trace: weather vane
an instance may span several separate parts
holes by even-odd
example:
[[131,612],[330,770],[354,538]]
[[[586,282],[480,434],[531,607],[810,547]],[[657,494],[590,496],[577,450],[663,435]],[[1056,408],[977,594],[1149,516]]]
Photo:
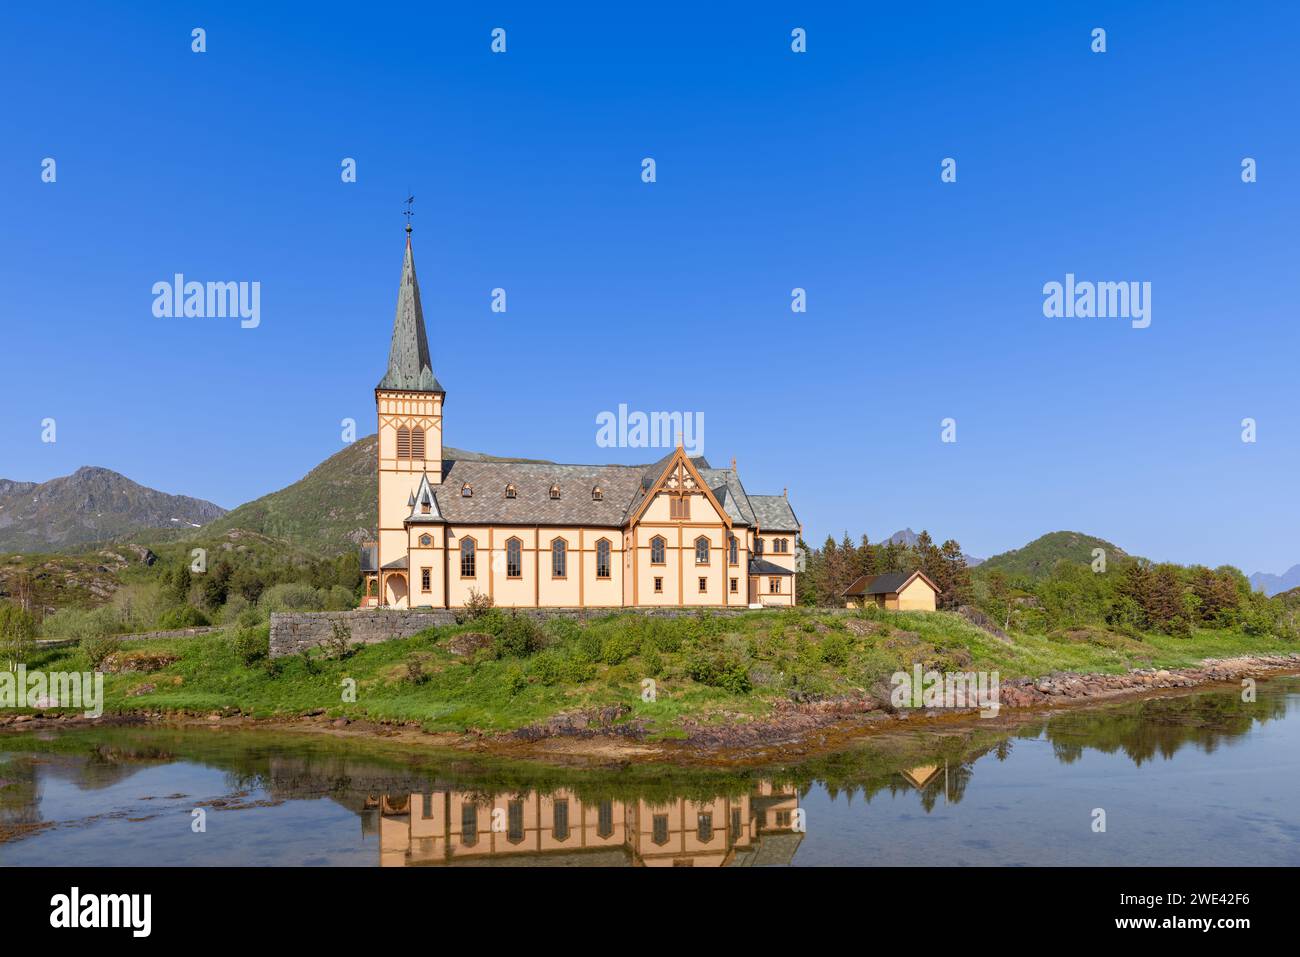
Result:
[[409,195],[406,201],[406,208],[404,212],[407,222],[406,229],[407,233],[411,232],[411,218],[413,215],[413,208],[414,197],[413,195]]

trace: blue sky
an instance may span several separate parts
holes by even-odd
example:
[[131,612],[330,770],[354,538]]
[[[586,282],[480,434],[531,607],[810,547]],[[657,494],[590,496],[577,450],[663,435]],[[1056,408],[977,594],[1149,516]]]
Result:
[[[1061,527],[1087,531],[1151,558],[1279,571],[1299,560],[1296,245],[1296,5],[1032,3],[940,7],[731,4],[554,10],[533,5],[313,5],[272,11],[259,4],[68,5],[57,14],[9,4],[0,16],[4,149],[0,151],[0,322],[0,477],[40,481],[95,463],[154,487],[232,506],[288,484],[340,447],[340,419],[374,430],[373,388],[384,368],[400,269],[404,196],[415,193],[414,243],[436,372],[447,390],[447,443],[484,451],[584,462],[653,460],[657,450],[597,448],[595,415],[619,407],[704,413],[706,457],[721,466],[735,454],[750,492],[789,492],[810,540],[923,527],[987,556]],[[247,330],[231,319],[155,318],[151,286],[180,272],[190,279],[261,282],[261,326]],[[1042,286],[1070,272],[1082,279],[1152,283],[1152,323],[1044,317]],[[1241,183],[1242,157],[1258,160],[1258,183]],[[808,313],[791,313],[791,288],[807,289]],[[489,310],[492,288],[507,289],[508,313]],[[191,53],[191,28],[207,29],[207,53]],[[790,51],[792,28],[807,29],[808,53]],[[1092,28],[1107,29],[1107,53],[1090,52]],[[342,158],[356,158],[358,182],[340,182]],[[944,157],[957,159],[957,183],[939,182]],[[507,53],[489,51],[492,28],[507,30]],[[1258,421],[1258,442],[1241,442],[1242,418]],[[641,182],[642,158],[657,160],[657,183]],[[957,442],[939,441],[943,418],[957,420]],[[57,160],[57,182],[41,182],[42,158]],[[57,443],[41,442],[43,418],[57,420]]]

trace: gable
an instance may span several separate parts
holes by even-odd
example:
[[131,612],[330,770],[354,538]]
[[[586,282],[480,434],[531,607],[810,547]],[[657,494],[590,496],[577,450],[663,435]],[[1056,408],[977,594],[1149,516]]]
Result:
[[[647,490],[643,499],[629,517],[628,523],[633,525],[646,520],[671,521],[675,518],[669,503],[674,499],[689,499],[691,512],[688,520],[694,522],[715,520],[730,528],[732,520],[692,461],[679,446],[674,454],[668,458],[659,476]],[[711,511],[706,515],[697,511],[704,506]]]

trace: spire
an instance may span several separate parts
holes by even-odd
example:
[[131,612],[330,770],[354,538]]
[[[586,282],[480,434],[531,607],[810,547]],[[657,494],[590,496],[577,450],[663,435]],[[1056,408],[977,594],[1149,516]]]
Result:
[[387,372],[376,388],[409,391],[444,393],[432,371],[429,350],[410,238],[410,224],[406,226],[407,237]]

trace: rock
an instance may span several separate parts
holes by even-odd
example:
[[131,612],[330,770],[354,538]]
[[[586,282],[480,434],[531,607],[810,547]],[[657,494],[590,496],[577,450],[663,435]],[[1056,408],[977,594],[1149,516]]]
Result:
[[350,719],[343,717],[341,717],[336,719],[331,723],[333,728],[346,728],[350,723]]
[[116,652],[107,656],[102,667],[104,672],[116,674],[131,673],[152,673],[169,666],[179,660],[179,656],[163,652],[152,652],[144,650]]
[[448,642],[448,649],[450,653],[459,656],[468,656],[483,648],[489,647],[495,641],[491,634],[476,632],[466,632],[453,636]]
[[126,694],[127,697],[135,697],[153,693],[156,689],[156,685],[149,683],[144,683],[131,688]]

